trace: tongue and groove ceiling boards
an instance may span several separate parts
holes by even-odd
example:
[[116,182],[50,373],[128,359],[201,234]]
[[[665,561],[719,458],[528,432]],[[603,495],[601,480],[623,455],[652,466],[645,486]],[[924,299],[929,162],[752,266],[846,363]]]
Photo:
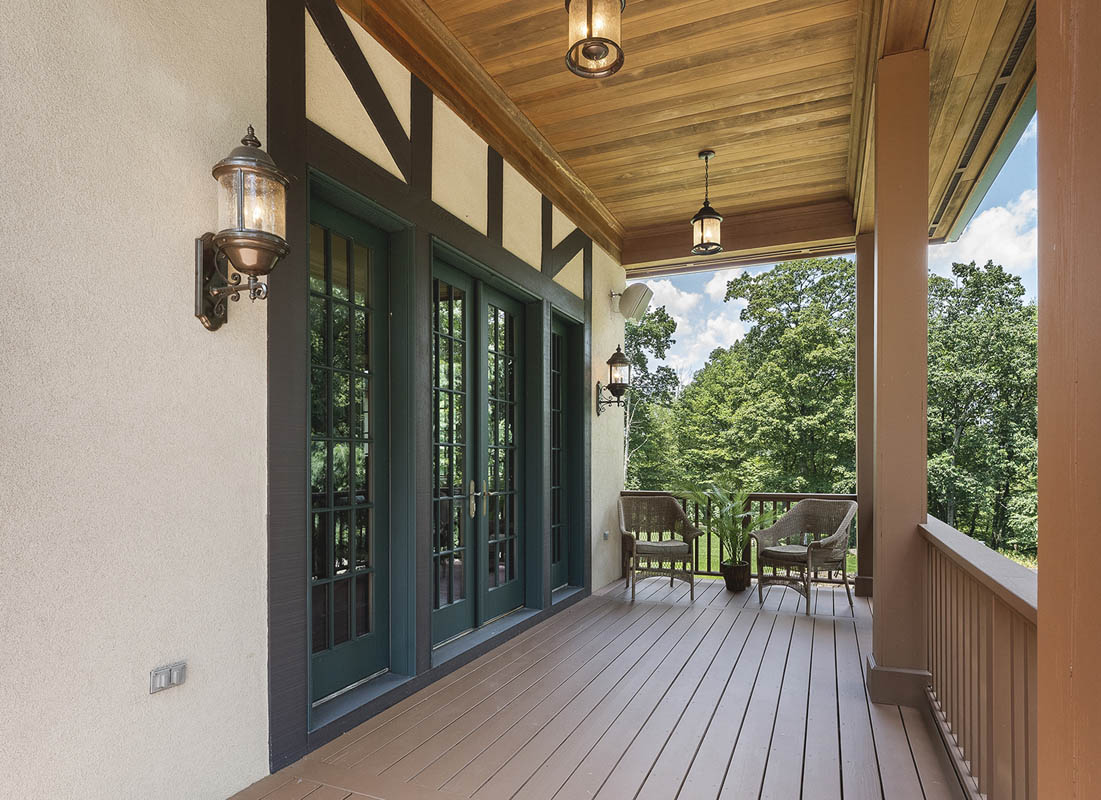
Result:
[[850,249],[856,232],[870,230],[874,205],[871,114],[875,64],[882,55],[923,47],[930,49],[930,238],[943,240],[972,208],[973,188],[983,192],[998,164],[997,153],[1014,144],[1035,74],[1034,0],[628,0],[623,19],[624,67],[613,76],[589,81],[566,70],[566,14],[562,0],[341,0],[340,4],[598,243],[640,274],[709,263],[690,254],[690,218],[702,200],[703,169],[695,153],[712,148],[711,202],[725,216],[721,262],[736,263]]

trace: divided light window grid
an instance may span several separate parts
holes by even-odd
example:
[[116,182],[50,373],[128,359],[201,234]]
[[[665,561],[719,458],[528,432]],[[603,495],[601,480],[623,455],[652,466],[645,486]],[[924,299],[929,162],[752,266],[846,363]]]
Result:
[[371,490],[371,459],[369,333],[372,310],[370,303],[370,251],[366,247],[314,224],[310,236],[309,315],[310,335],[310,491],[309,495],[312,653],[322,652],[373,630],[370,603],[373,576],[372,537],[374,499]]
[[516,334],[517,318],[490,303],[487,318],[488,350],[488,465],[489,479],[488,534],[489,588],[494,588],[516,579],[517,517],[517,447],[515,426],[517,393]]
[[463,290],[436,279],[433,289],[436,300],[433,310],[433,517],[433,608],[438,609],[465,599],[465,568],[469,546],[467,537],[468,513],[464,483],[468,433],[466,429],[467,385],[464,371],[468,334],[466,328],[466,297]]
[[552,549],[551,560],[555,565],[561,562],[565,551],[566,517],[564,505],[565,495],[563,483],[564,398],[563,353],[564,345],[563,336],[552,332],[551,385],[551,504],[552,511],[551,538]]

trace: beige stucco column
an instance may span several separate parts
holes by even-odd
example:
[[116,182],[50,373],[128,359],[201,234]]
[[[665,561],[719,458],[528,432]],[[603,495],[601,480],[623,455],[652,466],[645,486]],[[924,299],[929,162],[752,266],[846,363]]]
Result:
[[873,569],[874,436],[875,370],[875,246],[874,233],[864,233],[856,237],[856,474],[858,510],[857,539],[857,576],[854,583],[857,596],[871,596]]
[[926,462],[928,143],[929,52],[921,50],[886,56],[878,63],[875,108],[876,205],[875,209],[876,321],[874,560],[873,648],[869,658],[868,690],[874,701],[921,705],[928,678],[924,625],[924,579],[925,549],[917,527],[926,520]]
[[1096,754],[1101,735],[1101,565],[1101,341],[1101,73],[1101,4],[1096,0],[1042,0],[1038,4],[1038,150],[1039,474],[1038,681],[1038,797],[1072,800],[1101,797],[1101,761]]

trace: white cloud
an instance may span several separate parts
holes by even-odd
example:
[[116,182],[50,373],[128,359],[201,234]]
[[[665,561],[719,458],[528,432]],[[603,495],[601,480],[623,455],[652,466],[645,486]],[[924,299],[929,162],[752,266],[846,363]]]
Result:
[[992,260],[1012,273],[1021,274],[1035,268],[1037,259],[1037,193],[1035,189],[1027,189],[1015,200],[1004,206],[998,206],[987,209],[973,219],[957,242],[931,246],[929,250],[929,268],[938,274],[949,276],[952,263],[967,263],[974,261],[980,265]]
[[703,296],[697,293],[687,292],[677,287],[668,279],[646,280],[645,282],[655,295],[649,307],[665,306],[670,315],[678,322],[679,331],[687,321],[685,315],[698,306]]
[[676,336],[676,343],[669,351],[666,363],[676,371],[682,382],[687,382],[693,373],[702,367],[708,356],[715,348],[728,347],[745,335],[745,327],[739,318],[740,304],[699,320],[686,329],[678,325]]
[[717,302],[723,302],[725,298],[728,281],[738,277],[743,271],[742,267],[732,269],[716,271],[713,276],[707,283],[704,288],[705,292],[712,301]]

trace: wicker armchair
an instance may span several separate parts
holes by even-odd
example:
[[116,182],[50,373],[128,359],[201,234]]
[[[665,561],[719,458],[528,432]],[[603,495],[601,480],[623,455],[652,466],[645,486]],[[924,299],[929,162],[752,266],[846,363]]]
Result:
[[853,602],[846,571],[846,563],[850,524],[857,511],[857,505],[854,501],[807,499],[798,502],[771,527],[751,534],[757,545],[757,556],[759,601],[763,604],[763,586],[770,584],[779,584],[792,587],[806,599],[806,614],[810,614],[810,585],[816,572],[840,570],[851,607]]
[[693,525],[676,499],[670,495],[622,496],[618,500],[619,519],[625,570],[634,601],[638,573],[669,575],[671,585],[674,578],[686,580],[690,585],[690,599],[694,602],[693,542],[702,532]]

